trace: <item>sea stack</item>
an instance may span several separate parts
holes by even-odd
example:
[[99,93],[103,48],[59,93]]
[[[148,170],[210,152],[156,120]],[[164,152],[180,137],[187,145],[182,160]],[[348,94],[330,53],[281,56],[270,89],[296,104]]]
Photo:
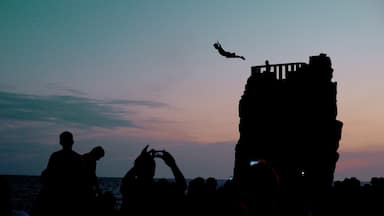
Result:
[[264,65],[251,67],[251,75],[248,80],[244,92],[239,103],[239,112],[240,122],[239,127],[240,137],[236,146],[234,176],[234,181],[241,182],[245,177],[251,161],[266,160],[276,171],[279,177],[281,190],[285,192],[303,190],[315,196],[331,187],[333,183],[335,167],[339,156],[338,151],[341,136],[343,123],[337,120],[337,82],[332,81],[333,72],[331,60],[326,54],[309,57],[309,63],[302,62],[279,64],[270,64],[267,60]]

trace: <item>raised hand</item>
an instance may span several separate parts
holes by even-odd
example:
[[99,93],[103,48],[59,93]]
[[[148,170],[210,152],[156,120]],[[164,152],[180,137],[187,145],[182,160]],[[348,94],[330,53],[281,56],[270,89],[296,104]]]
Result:
[[166,164],[167,165],[170,167],[172,167],[176,166],[176,162],[173,156],[168,152],[164,150],[164,151],[161,152],[164,153],[160,156]]
[[148,150],[149,145],[146,145],[143,149],[138,157],[136,158],[135,162],[135,166],[136,166],[140,165],[144,163],[149,159],[151,158],[151,151],[153,150],[149,151]]

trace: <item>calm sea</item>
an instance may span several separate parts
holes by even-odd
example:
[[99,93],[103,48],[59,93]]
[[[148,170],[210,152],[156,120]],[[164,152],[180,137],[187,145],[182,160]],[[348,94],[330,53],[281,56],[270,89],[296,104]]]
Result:
[[[15,210],[21,210],[25,211],[30,212],[38,194],[39,194],[41,188],[40,177],[38,176],[20,176],[8,175],[4,176],[8,182],[10,186],[11,192],[12,205]],[[120,186],[121,178],[110,178],[100,177],[99,182],[100,186],[103,191],[108,191],[112,192],[117,200],[117,208],[121,203],[121,195],[119,190]],[[224,184],[225,180],[218,180],[218,185],[219,187]],[[188,183],[191,180],[187,180]]]

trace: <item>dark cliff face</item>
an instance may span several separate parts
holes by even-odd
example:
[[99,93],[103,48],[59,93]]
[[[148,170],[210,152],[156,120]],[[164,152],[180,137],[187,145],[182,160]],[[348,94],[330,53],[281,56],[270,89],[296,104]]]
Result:
[[239,104],[239,112],[240,122],[239,126],[240,138],[236,147],[234,178],[240,181],[249,168],[250,161],[263,159],[269,162],[276,170],[279,176],[283,189],[299,182],[305,181],[306,185],[315,186],[319,188],[331,186],[336,163],[338,159],[338,149],[341,136],[342,122],[336,120],[337,112],[337,83],[332,81],[332,74],[331,59],[324,54],[318,56],[311,56],[308,64],[304,63],[269,65],[252,67],[252,73],[247,82],[244,93]]

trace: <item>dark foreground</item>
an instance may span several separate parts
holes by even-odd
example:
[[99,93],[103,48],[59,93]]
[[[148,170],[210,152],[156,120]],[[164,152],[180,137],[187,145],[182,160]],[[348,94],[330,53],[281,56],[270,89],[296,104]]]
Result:
[[[384,182],[383,178],[372,178],[370,182],[361,182],[355,178],[349,178],[342,181],[336,181],[332,189],[332,193],[328,203],[331,210],[330,215],[379,215],[384,212],[384,208],[382,204],[382,198],[384,195]],[[199,178],[202,187],[205,183],[205,191],[201,188],[194,194],[194,198],[186,199],[186,202],[194,202],[193,210],[194,214],[200,213],[202,215],[206,215],[206,213],[211,213],[208,215],[217,215],[214,213],[231,213],[221,211],[227,208],[232,198],[233,192],[230,187],[230,182],[226,180],[217,180],[216,190],[208,192],[207,182]],[[32,210],[37,197],[41,189],[40,177],[36,176],[2,176],[10,184],[11,198],[11,204],[13,209],[19,211],[23,211],[30,214]],[[122,178],[99,178],[101,187],[104,192],[110,192],[115,199],[114,207],[116,215],[121,205],[121,196],[119,189]],[[240,207],[235,215],[248,215],[242,211]],[[309,215],[310,211],[308,206],[308,211],[302,215]],[[185,192],[187,197],[190,192]],[[208,205],[212,208],[207,208]],[[237,207],[233,206],[234,210]]]

